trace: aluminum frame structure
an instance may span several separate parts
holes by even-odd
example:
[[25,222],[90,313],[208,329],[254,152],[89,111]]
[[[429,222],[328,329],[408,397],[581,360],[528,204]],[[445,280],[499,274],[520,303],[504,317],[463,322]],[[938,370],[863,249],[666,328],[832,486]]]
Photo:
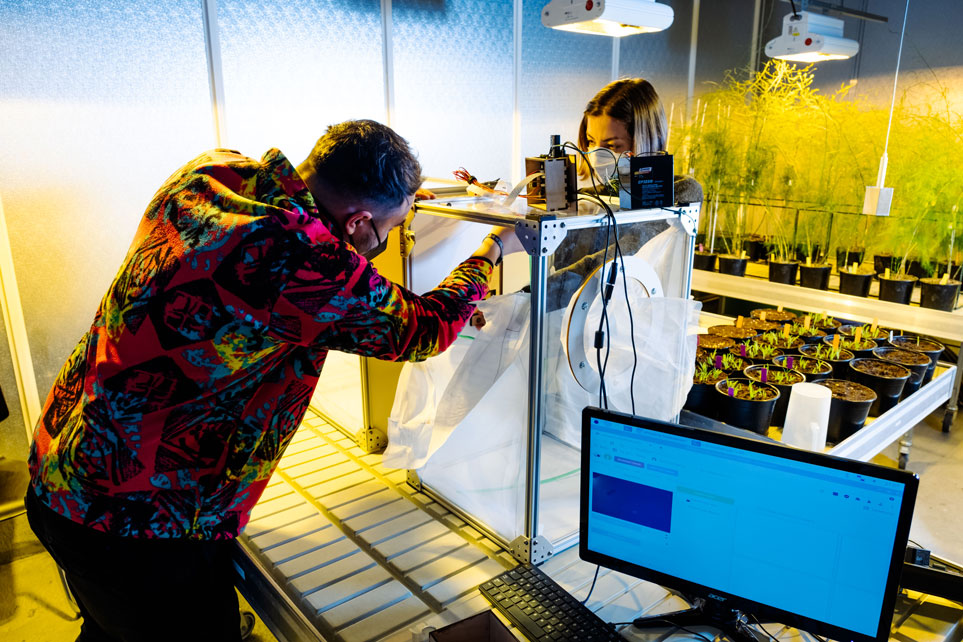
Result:
[[[551,256],[564,239],[569,231],[600,227],[608,223],[607,212],[579,214],[577,208],[548,212],[529,207],[523,216],[496,209],[491,199],[472,197],[456,197],[416,202],[415,209],[417,213],[491,225],[513,226],[531,260],[530,275],[531,289],[529,375],[528,387],[524,525],[523,532],[511,541],[507,540],[480,519],[464,510],[420,480],[416,471],[409,471],[409,483],[428,495],[508,549],[516,559],[524,563],[538,564],[560,551],[578,543],[577,533],[553,543],[538,533],[541,439],[545,421],[543,403],[545,327],[547,280]],[[685,266],[681,297],[690,297],[695,236],[702,204],[698,203],[668,208],[616,211],[618,206],[615,200],[612,204],[616,225],[634,223],[679,220],[687,235],[683,256],[678,258]]]

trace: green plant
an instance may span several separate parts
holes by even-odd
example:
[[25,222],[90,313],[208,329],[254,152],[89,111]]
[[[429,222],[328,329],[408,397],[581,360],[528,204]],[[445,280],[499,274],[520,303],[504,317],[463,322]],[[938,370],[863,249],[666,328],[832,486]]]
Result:
[[722,364],[724,370],[738,370],[742,368],[744,362],[738,357],[730,353],[722,354]]
[[830,345],[821,344],[816,347],[815,352],[817,359],[836,361],[840,360],[842,347],[834,348]]
[[708,361],[703,361],[698,366],[693,378],[694,383],[698,383],[705,384],[714,382],[725,378],[725,372],[717,369]]

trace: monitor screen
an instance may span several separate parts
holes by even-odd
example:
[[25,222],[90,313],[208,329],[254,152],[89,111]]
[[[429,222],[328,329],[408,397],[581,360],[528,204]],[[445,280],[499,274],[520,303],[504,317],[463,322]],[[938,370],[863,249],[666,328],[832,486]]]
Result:
[[726,602],[732,607],[839,640],[887,640],[918,483],[916,476],[903,471],[705,430],[589,408],[583,414],[581,490],[580,556],[586,560],[691,594]]

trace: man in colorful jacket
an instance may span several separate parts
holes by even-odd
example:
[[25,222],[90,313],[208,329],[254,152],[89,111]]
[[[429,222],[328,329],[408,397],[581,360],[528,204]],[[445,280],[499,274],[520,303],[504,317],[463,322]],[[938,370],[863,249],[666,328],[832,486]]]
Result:
[[124,262],[99,307],[91,327],[69,357],[46,401],[30,453],[31,485],[26,499],[31,526],[65,572],[84,616],[81,640],[238,639],[238,612],[229,563],[229,542],[239,534],[305,413],[329,349],[391,360],[421,360],[445,350],[474,312],[474,303],[486,296],[493,265],[506,253],[522,249],[511,228],[495,228],[474,255],[459,265],[437,288],[420,297],[382,278],[368,261],[383,248],[390,230],[404,222],[420,183],[420,167],[405,141],[387,127],[371,121],[351,121],[330,127],[297,169],[275,148],[259,162],[228,150],[214,150],[197,157],[167,180],[151,201]]

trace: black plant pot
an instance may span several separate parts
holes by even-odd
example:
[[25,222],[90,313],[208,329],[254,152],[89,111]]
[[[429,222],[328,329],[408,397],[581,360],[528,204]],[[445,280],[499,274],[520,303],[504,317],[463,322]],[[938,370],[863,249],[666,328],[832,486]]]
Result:
[[724,254],[718,257],[719,272],[736,276],[744,276],[748,262],[748,258],[741,258],[734,255]]
[[[827,442],[835,444],[841,442],[859,431],[863,426],[876,396],[872,389],[853,382],[836,379],[829,379],[816,382],[831,389],[832,395],[827,433]],[[846,398],[842,396],[845,390],[854,391],[867,398],[860,399]]]
[[696,251],[693,260],[693,268],[707,271],[714,271],[717,255],[714,253]]
[[854,263],[858,265],[862,263],[864,256],[864,249],[855,248],[853,249],[837,249],[836,252],[837,270],[840,271],[845,268],[849,268]]
[[923,378],[931,362],[930,358],[926,354],[887,346],[882,346],[874,350],[873,354],[876,358],[903,366],[909,369],[911,373],[903,388],[901,399],[905,399],[914,393],[921,387]]
[[885,273],[886,269],[893,271],[896,269],[895,258],[892,254],[876,254],[873,258],[873,268],[876,275]]
[[748,258],[752,261],[758,261],[764,259],[766,255],[767,245],[765,238],[761,236],[748,238],[743,243],[743,248],[746,252]]
[[715,384],[693,383],[686,400],[684,408],[701,415],[713,419],[717,418],[717,413],[718,401],[715,391]]
[[[774,407],[778,399],[779,394],[778,389],[773,386],[752,382],[756,386],[764,386],[770,388],[776,392],[776,397],[763,401],[748,400],[731,397],[727,394],[727,379],[717,383],[715,387],[716,393],[722,397],[719,407],[718,419],[728,424],[747,429],[762,435],[766,435],[770,426]],[[749,379],[732,379],[741,383],[749,383]]]
[[847,269],[839,271],[839,293],[847,295],[863,297],[868,296],[874,274],[870,272],[851,272]]
[[[857,358],[850,362],[851,374],[849,379],[873,389],[877,396],[869,411],[871,415],[878,416],[896,406],[899,400],[906,382],[911,376],[910,370],[898,364],[887,362],[873,358]],[[880,364],[891,372],[884,374],[869,372],[863,370]]]
[[829,280],[831,269],[831,265],[827,264],[818,264],[808,265],[800,264],[799,269],[801,286],[821,290],[828,290]]
[[[829,362],[833,369],[832,378],[843,380],[847,378],[849,374],[849,363],[854,357],[853,353],[844,349],[840,351],[840,358],[836,360],[825,358],[820,358],[824,361]],[[815,353],[820,346],[814,344],[812,345],[806,345],[800,348],[800,354],[809,358],[820,359]]]
[[[793,384],[785,385],[766,381],[770,385],[775,386],[779,391],[779,395],[774,406],[771,421],[771,425],[779,427],[783,426],[785,422],[787,409],[792,386]],[[783,372],[793,372],[792,370],[783,367],[768,365],[754,365],[746,368],[744,371],[745,376],[753,381],[762,382],[761,370],[765,368],[770,372],[777,370]],[[800,373],[795,373],[802,378],[795,383],[801,383],[805,381],[805,376]]]
[[961,286],[961,281],[951,279],[945,284],[941,284],[939,278],[926,278],[920,280],[921,288],[921,296],[920,303],[921,307],[946,311],[951,311],[955,310]]
[[805,334],[799,333],[798,336],[807,344],[817,344],[821,343],[823,338],[827,335],[827,331],[816,328],[811,328],[812,334]]
[[789,369],[795,369],[803,374],[807,382],[814,382],[830,378],[833,373],[832,365],[824,361],[806,357],[807,361],[822,365],[821,367],[813,369],[813,372],[807,372],[799,367],[799,359],[802,357],[795,355],[783,355],[773,359],[773,364]]
[[879,284],[879,300],[903,304],[909,304],[911,298],[916,277],[912,277],[904,274],[896,275],[892,275],[888,278],[884,277],[883,274],[878,274]]
[[935,370],[936,364],[945,347],[944,345],[934,340],[912,335],[896,335],[888,342],[891,346],[925,354],[930,358],[931,362],[923,378],[921,385],[925,385],[931,381]]
[[949,263],[945,261],[938,263],[936,269],[934,276],[941,277],[948,271],[951,279],[960,279],[961,275],[960,264],[956,263]]
[[800,264],[796,261],[777,261],[769,260],[769,273],[768,277],[770,282],[774,282],[794,285],[795,283],[797,270]]
[[908,265],[906,271],[909,275],[919,278],[926,276],[924,272],[923,265],[919,259],[914,258],[909,260]]

